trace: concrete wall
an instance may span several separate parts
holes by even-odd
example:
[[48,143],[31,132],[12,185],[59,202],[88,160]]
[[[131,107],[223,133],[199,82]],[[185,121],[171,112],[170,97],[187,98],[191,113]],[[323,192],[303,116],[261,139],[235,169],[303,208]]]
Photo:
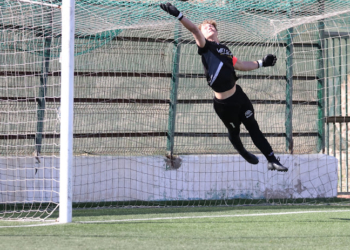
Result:
[[[256,165],[247,164],[239,155],[188,155],[180,156],[182,162],[180,167],[175,170],[170,170],[163,156],[127,157],[105,156],[83,156],[75,157],[73,171],[74,177],[73,198],[74,202],[126,201],[133,200],[155,201],[248,198],[261,199],[284,198],[304,198],[335,197],[337,193],[337,159],[331,156],[316,154],[312,155],[280,155],[281,162],[290,169],[287,173],[267,170],[267,163],[264,157],[259,155],[260,164]],[[35,163],[33,158],[10,159],[0,158],[0,202],[43,202],[50,201],[59,202],[59,158],[42,157],[40,163]]]

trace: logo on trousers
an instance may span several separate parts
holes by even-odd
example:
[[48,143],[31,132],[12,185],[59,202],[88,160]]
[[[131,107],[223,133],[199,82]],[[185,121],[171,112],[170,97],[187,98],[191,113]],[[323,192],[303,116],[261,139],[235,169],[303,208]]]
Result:
[[246,118],[248,118],[252,116],[253,114],[254,113],[250,110],[247,110],[245,113]]

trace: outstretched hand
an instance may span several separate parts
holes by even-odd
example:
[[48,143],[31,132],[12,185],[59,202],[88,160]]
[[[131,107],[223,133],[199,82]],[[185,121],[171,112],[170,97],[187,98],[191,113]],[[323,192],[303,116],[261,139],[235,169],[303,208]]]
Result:
[[182,16],[181,12],[174,6],[170,3],[169,2],[165,4],[160,4],[160,7],[169,14],[179,19],[180,21],[182,17]]
[[269,54],[265,56],[262,60],[262,66],[265,67],[274,66],[277,60],[277,57],[275,55]]

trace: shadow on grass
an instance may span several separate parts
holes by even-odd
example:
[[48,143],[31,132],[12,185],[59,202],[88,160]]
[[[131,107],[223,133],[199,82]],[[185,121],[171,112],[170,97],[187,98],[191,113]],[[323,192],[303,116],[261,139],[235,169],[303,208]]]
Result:
[[187,205],[179,206],[181,205],[165,206],[133,206],[131,205],[123,207],[112,205],[104,207],[97,207],[89,206],[79,207],[73,210],[73,217],[98,216],[121,215],[136,215],[157,214],[194,213],[223,212],[221,211],[240,211],[267,210],[271,211],[276,210],[284,210],[297,209],[304,210],[327,209],[349,208],[349,200],[344,201],[337,198],[337,202],[325,202],[325,200],[318,200],[318,202],[313,201],[312,203],[305,201],[297,203],[294,199],[294,203],[273,202],[262,204],[261,202],[255,204],[250,201],[251,203],[224,205]]
[[[260,200],[244,199],[222,200],[208,200],[174,201],[144,202],[146,201],[114,202],[86,203],[73,203],[73,217],[97,216],[122,215],[139,215],[187,213],[201,213],[226,211],[263,210],[277,210],[300,209],[304,210],[327,209],[331,209],[343,207],[349,207],[350,200],[341,198],[331,198],[327,199],[294,199]],[[48,215],[47,212],[54,209],[57,204],[49,204],[39,203],[37,204],[29,203],[27,204],[10,204],[0,205],[0,216],[2,211],[11,212],[7,217],[4,213],[2,219],[19,214],[22,218],[24,213],[28,213],[25,217],[29,217],[42,213]],[[49,218],[58,218],[59,214],[57,209]]]

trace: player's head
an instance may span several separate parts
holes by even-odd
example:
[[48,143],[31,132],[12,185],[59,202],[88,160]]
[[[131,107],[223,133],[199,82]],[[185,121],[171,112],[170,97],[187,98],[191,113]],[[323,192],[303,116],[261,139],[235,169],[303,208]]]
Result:
[[210,39],[210,38],[215,40],[215,38],[217,39],[218,34],[217,25],[215,21],[213,20],[204,20],[198,27],[199,29],[202,33],[206,39]]

